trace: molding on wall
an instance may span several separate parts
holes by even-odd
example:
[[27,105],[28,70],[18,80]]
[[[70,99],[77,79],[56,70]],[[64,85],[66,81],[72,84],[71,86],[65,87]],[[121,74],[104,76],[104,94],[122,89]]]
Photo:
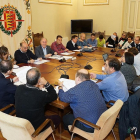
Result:
[[[98,3],[99,2],[93,3],[95,2],[90,3],[86,3],[86,0],[84,0],[84,5],[108,5],[109,4],[109,0],[107,0],[103,3],[104,2]],[[97,1],[98,1],[99,0],[97,0]]]
[[49,1],[46,0],[39,0],[39,2],[43,3],[56,4],[68,5],[72,5],[72,0],[70,0],[70,3],[65,2],[67,3],[63,2],[59,2],[59,0],[57,0],[58,2],[53,1],[55,2],[51,1],[47,0]]

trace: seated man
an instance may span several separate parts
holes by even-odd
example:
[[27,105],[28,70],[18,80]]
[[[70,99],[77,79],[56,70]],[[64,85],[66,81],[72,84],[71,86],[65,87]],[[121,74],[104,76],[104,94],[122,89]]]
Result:
[[[70,103],[70,107],[72,108],[73,112],[73,114],[68,114],[63,117],[64,127],[67,131],[69,125],[72,125],[75,118],[79,117],[88,121],[92,123],[96,124],[96,123],[103,112],[106,111],[106,106],[97,84],[90,80],[90,75],[87,70],[83,69],[79,70],[78,70],[76,74],[75,79],[76,86],[72,88],[66,92],[63,91],[63,84],[61,81],[59,84],[59,97],[61,101],[68,103]],[[93,133],[94,129],[80,122],[76,122],[76,127],[77,127],[85,131]]]
[[[22,118],[24,118],[30,121],[35,129],[36,130],[47,118],[52,120],[54,123],[54,124],[56,128],[59,124],[60,120],[59,116],[45,116],[45,106],[51,102],[57,99],[57,95],[55,90],[54,90],[53,86],[48,83],[43,77],[42,78],[40,72],[37,68],[33,68],[28,71],[26,76],[27,82],[27,84],[18,86],[15,95],[15,100],[16,116]],[[42,91],[42,86],[44,86],[46,90]]]
[[42,38],[40,42],[41,45],[35,48],[35,54],[38,58],[41,57],[43,59],[45,59],[52,56],[53,54],[57,55],[57,52],[55,52],[49,47],[51,46],[47,46],[47,39],[46,38]]
[[140,53],[140,37],[136,36],[138,37],[135,37],[135,39],[133,43],[131,45],[132,47],[136,47]]
[[[7,75],[8,76],[12,73],[13,65],[11,61],[9,60],[4,60],[0,62],[0,109],[10,104],[15,104],[15,97],[16,87],[13,83],[18,81],[18,78],[16,77],[11,80],[12,79],[6,79]],[[11,107],[10,109],[9,107],[9,109],[5,111],[5,113],[9,113],[13,111],[15,109]]]
[[97,38],[97,47],[106,47],[105,40],[103,36],[104,35],[99,35],[99,38]]
[[133,47],[131,46],[133,42],[133,38],[130,36],[129,35],[128,40],[123,46],[122,49],[125,49]]
[[57,54],[64,53],[64,52],[68,52],[69,50],[65,48],[63,44],[62,43],[62,36],[58,35],[55,42],[52,43],[51,48],[54,52],[57,52]]
[[85,41],[86,37],[85,33],[81,33],[80,35],[80,39],[78,39],[77,44],[79,46],[83,49],[84,48],[90,47],[89,46],[86,40]]
[[129,49],[128,52],[130,52],[134,54],[134,64],[133,64],[136,70],[137,76],[140,76],[140,54],[137,48],[133,47]]
[[[106,41],[106,46],[110,48],[114,47],[115,49],[115,45],[118,45],[118,39],[116,31],[115,33],[114,31],[113,35],[110,36]],[[113,46],[108,46],[111,45]]]
[[[28,48],[28,44],[26,42],[22,42],[21,44],[20,42],[20,49],[15,52],[14,57],[15,55],[15,59],[17,63],[17,64],[22,63],[34,63],[35,59],[37,59],[37,55],[36,57]],[[42,58],[38,58],[38,60],[42,60]]]
[[67,43],[66,48],[70,50],[77,50],[82,48],[75,43],[77,43],[78,37],[77,35],[73,35],[71,38],[71,40]]
[[123,45],[127,42],[126,35],[125,33],[122,33],[122,35],[120,39],[119,40],[119,44],[118,44],[121,49]]
[[97,47],[97,40],[95,38],[95,34],[93,32],[91,35],[91,38],[87,40],[87,42],[90,47],[95,46],[93,47]]
[[129,95],[127,87],[127,84],[124,76],[120,71],[121,65],[118,59],[116,58],[109,58],[111,59],[107,59],[105,65],[105,73],[106,71],[107,75],[100,75],[92,73],[91,76],[93,78],[99,79],[102,80],[101,82],[97,83],[98,86],[101,91],[102,89],[102,92],[104,96],[105,101],[108,102],[111,100],[116,101],[119,99],[123,101],[124,102],[128,99]]

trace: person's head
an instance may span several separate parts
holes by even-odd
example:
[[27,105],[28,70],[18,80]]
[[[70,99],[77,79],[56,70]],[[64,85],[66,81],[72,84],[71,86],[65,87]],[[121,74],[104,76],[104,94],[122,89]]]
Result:
[[60,35],[59,34],[56,38],[57,45],[58,44],[62,44],[62,36]]
[[91,40],[94,40],[95,38],[95,34],[93,32],[91,35]]
[[26,53],[28,49],[28,44],[26,42],[22,42],[21,44],[20,42],[20,48],[23,53]]
[[132,35],[131,37],[130,35],[128,38],[128,43],[131,43],[133,39]]
[[117,33],[115,32],[112,34],[117,37]]
[[78,37],[77,35],[73,35],[71,38],[71,40],[75,43],[77,43]]
[[135,55],[137,55],[139,52],[137,48],[133,47],[129,49],[128,52],[130,52],[134,54]]
[[0,62],[0,72],[6,75],[10,75],[12,72],[13,66],[12,61],[8,60],[4,60]]
[[122,38],[126,38],[126,34],[124,33],[122,33]]
[[84,81],[89,80],[90,80],[90,76],[89,72],[85,69],[82,69],[78,70],[75,76],[75,81],[76,85],[79,84]]
[[0,49],[0,58],[3,60],[7,60],[9,53],[8,48],[4,46],[1,46]]
[[47,46],[47,39],[46,38],[42,38],[40,41],[41,46],[44,48]]
[[111,74],[115,72],[115,71],[119,71],[121,67],[120,61],[116,58],[108,58],[105,63],[105,67],[104,65],[105,69],[105,71],[107,74]]
[[27,84],[34,86],[39,84],[39,80],[41,76],[40,72],[37,68],[33,68],[29,70],[28,71],[26,75]]
[[138,36],[134,38],[136,39],[134,40],[135,44],[139,44],[140,40],[140,36],[139,38]]
[[125,52],[122,57],[122,59],[121,57],[122,62],[126,63],[130,65],[133,65],[134,61],[134,54],[130,52]]
[[81,33],[80,36],[80,38],[83,42],[86,38],[86,37],[85,33]]
[[104,37],[102,36],[104,35],[99,35],[100,42],[101,41],[102,41]]

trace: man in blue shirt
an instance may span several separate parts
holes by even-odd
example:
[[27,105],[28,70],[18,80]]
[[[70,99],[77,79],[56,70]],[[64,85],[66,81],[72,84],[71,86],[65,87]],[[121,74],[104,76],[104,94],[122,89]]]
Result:
[[95,34],[93,32],[91,35],[91,38],[87,40],[88,45],[92,47],[92,46],[97,47],[97,40],[95,38]]
[[79,46],[83,49],[84,48],[90,47],[89,46],[86,40],[85,41],[86,37],[85,33],[81,33],[80,35],[80,39],[78,39],[77,44]]
[[101,91],[102,89],[102,92],[104,96],[105,101],[108,102],[111,100],[115,101],[119,99],[123,101],[124,102],[128,99],[129,95],[127,87],[127,84],[123,74],[120,71],[121,66],[119,60],[116,58],[109,58],[111,59],[107,59],[105,65],[105,73],[106,71],[107,75],[100,75],[92,73],[91,74],[91,78],[94,78],[102,80],[101,82],[97,83],[98,86]]
[[[73,114],[68,114],[63,117],[64,127],[67,131],[69,125],[72,125],[75,118],[79,117],[88,121],[92,123],[96,124],[96,123],[101,115],[106,109],[106,106],[97,84],[90,80],[90,75],[88,71],[84,69],[82,69],[77,71],[75,80],[76,86],[72,88],[66,92],[63,91],[63,84],[61,81],[59,84],[59,97],[61,101],[68,103],[70,103],[70,107],[72,108],[73,112]],[[94,132],[94,129],[90,127],[89,126],[77,121],[75,126],[87,132]]]

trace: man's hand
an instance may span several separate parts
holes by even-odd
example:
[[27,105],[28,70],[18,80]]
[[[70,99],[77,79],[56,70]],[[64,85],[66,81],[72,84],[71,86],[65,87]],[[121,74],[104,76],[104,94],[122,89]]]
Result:
[[18,77],[14,77],[13,80],[14,84],[15,83],[19,81],[19,78]]
[[37,60],[42,61],[42,58],[38,58]]
[[52,55],[53,54],[49,54],[45,55],[45,58],[51,57]]
[[54,52],[54,55],[57,55],[57,52]]
[[107,47],[109,43],[107,41],[106,45]]
[[78,49],[81,49],[81,46],[78,46]]
[[39,85],[46,85],[47,83],[46,79],[43,77],[42,76],[39,80]]
[[68,53],[71,53],[73,51],[68,51]]
[[32,64],[36,61],[32,59],[30,59],[32,60],[27,60],[29,61],[27,62]]
[[79,39],[80,42],[83,42],[83,40]]
[[58,82],[59,89],[63,89],[63,82],[59,81]]
[[70,50],[66,49],[64,51],[66,52]]
[[84,46],[84,48],[88,48],[88,46]]
[[96,74],[94,73],[90,73],[91,78],[95,79],[96,78]]

